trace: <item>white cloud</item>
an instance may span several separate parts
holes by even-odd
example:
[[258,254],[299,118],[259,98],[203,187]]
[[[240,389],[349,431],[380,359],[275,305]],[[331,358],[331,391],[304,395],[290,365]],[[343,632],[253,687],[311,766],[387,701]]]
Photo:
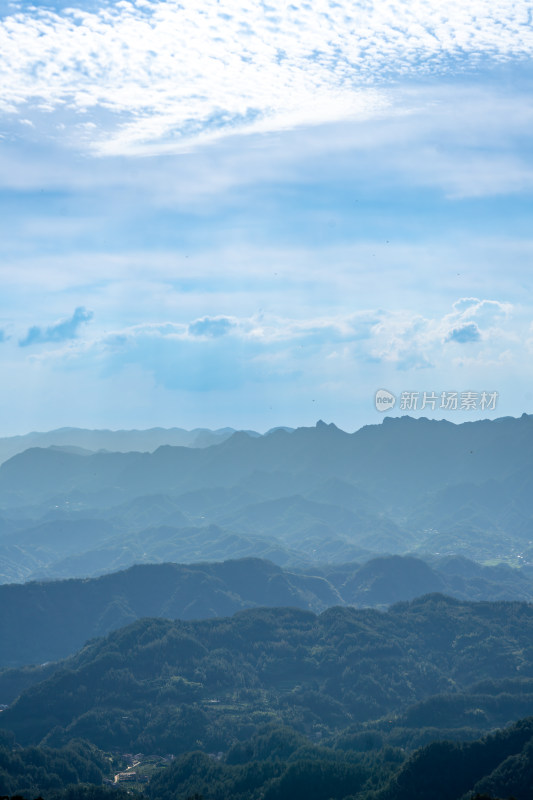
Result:
[[205,0],[185,8],[172,0],[131,0],[89,12],[74,7],[57,13],[33,7],[5,17],[0,24],[2,107],[6,113],[24,109],[24,119],[33,122],[31,110],[64,115],[72,134],[104,153],[140,152],[146,143],[165,142],[173,150],[199,140],[235,131],[265,131],[342,119],[363,118],[381,113],[389,102],[388,94],[379,88],[380,80],[394,76],[417,75],[476,67],[482,61],[499,62],[530,57],[533,50],[533,31],[530,25],[532,0],[475,0],[467,6],[460,0],[382,1],[377,3],[319,0],[313,3],[273,0],[268,7],[259,1]]
[[[114,370],[134,363],[157,373],[159,380],[176,382],[176,363],[182,376],[192,371],[195,377],[212,372],[212,363],[221,360],[230,370],[237,367],[242,379],[269,380],[279,370],[295,369],[297,362],[316,359],[318,372],[322,362],[349,357],[355,362],[388,364],[401,370],[439,367],[457,357],[457,349],[469,345],[475,346],[478,360],[494,359],[505,337],[516,352],[522,347],[517,328],[521,323],[512,322],[512,307],[506,303],[465,298],[456,302],[453,311],[442,316],[430,317],[408,311],[364,310],[351,313],[324,315],[301,319],[263,314],[246,317],[216,315],[185,322],[144,323],[113,331],[87,331],[85,339],[58,346],[32,356],[40,362],[70,363],[83,369],[87,358],[103,364],[112,362]],[[241,362],[252,366],[251,372],[242,372]],[[262,370],[254,369],[260,362]]]
[[[296,183],[300,186],[337,181],[352,185],[390,188],[401,183],[410,187],[437,188],[451,198],[495,196],[528,191],[533,189],[533,165],[527,144],[533,124],[533,107],[530,101],[530,89],[517,77],[510,92],[505,74],[490,79],[396,86],[377,118],[320,125],[266,135],[258,133],[248,135],[246,148],[235,135],[179,156],[171,155],[176,146],[159,141],[154,127],[152,142],[134,145],[124,143],[124,152],[160,154],[159,158],[137,158],[133,168],[131,160],[122,158],[80,159],[77,153],[64,151],[64,131],[56,143],[49,140],[59,133],[44,114],[40,117],[35,131],[24,126],[24,134],[35,138],[5,142],[0,150],[1,186],[19,191],[41,190],[43,186],[71,191],[116,193],[106,218],[150,202],[154,208],[178,208],[202,214],[222,197],[238,200],[243,188]],[[87,123],[77,127],[78,145],[106,144],[91,133],[87,140]],[[17,231],[18,238],[28,240],[27,230]],[[206,141],[207,133],[199,133],[196,142]],[[46,226],[54,222],[46,215]],[[151,123],[157,126],[157,113]]]
[[[521,413],[524,393],[531,384],[531,317],[519,309],[507,307],[504,314],[494,301],[463,299],[446,314],[418,314],[411,311],[371,310],[309,316],[305,319],[272,315],[240,316],[208,315],[187,321],[152,322],[105,331],[96,312],[91,326],[84,327],[77,340],[51,342],[21,349],[17,345],[17,330],[2,345],[7,384],[24,388],[22,405],[5,392],[0,403],[13,430],[60,425],[68,405],[67,424],[141,426],[153,424],[155,407],[159,424],[229,424],[265,428],[284,423],[312,424],[318,417],[329,418],[350,429],[369,420],[375,389],[385,386],[393,391],[496,390],[507,397],[499,413]],[[470,342],[445,340],[450,331],[474,323],[481,334],[479,340]],[[225,319],[231,326],[223,336],[206,335],[207,329]],[[190,326],[201,320],[205,331],[197,336]],[[123,396],[132,391],[134,405],[124,407]],[[492,317],[482,318],[487,307],[494,312]],[[469,324],[463,314],[471,314]]]
[[509,315],[512,311],[512,305],[507,302],[503,302],[472,297],[459,298],[453,305],[454,312],[446,319],[455,319],[459,322],[467,322],[471,320],[475,320],[489,323],[493,321]]
[[[512,342],[514,351],[521,350],[516,324],[510,322],[513,310],[511,303],[474,298],[461,298],[453,304],[453,311],[440,317],[428,317],[403,311],[392,312],[385,315],[375,327],[370,353],[376,360],[390,363],[402,370],[436,367],[442,368],[450,358],[455,359],[455,349],[448,356],[447,347],[463,348],[466,344],[475,346],[478,363],[492,363],[501,349],[503,341]],[[461,356],[460,363],[466,363]]]

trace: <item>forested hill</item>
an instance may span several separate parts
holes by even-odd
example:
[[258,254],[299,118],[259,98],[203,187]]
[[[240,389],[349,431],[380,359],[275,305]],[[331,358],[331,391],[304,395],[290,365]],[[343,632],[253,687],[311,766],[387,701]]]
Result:
[[157,776],[150,785],[148,793],[153,800],[181,800],[200,795],[209,800],[295,800],[329,800],[333,798],[356,800],[488,800],[512,796],[518,800],[530,800],[533,771],[533,719],[525,719],[508,729],[469,743],[435,742],[420,749],[407,759],[403,751],[389,747],[374,753],[314,746],[293,731],[280,729],[263,731],[244,746],[238,744],[228,753],[225,764],[201,754],[188,754],[176,760],[168,771]]
[[533,607],[519,603],[464,603],[435,594],[393,607],[387,612],[334,607],[319,615],[295,609],[262,609],[240,612],[231,618],[192,622],[147,619],[138,621],[90,644],[12,701],[25,682],[39,679],[39,669],[33,675],[13,670],[0,674],[0,702],[12,703],[0,716],[0,726],[13,730],[22,744],[42,741],[58,747],[79,736],[105,749],[120,748],[124,751],[177,753],[200,748],[211,752],[225,749],[228,741],[248,738],[258,726],[270,722],[288,724],[309,736],[328,735],[341,731],[398,726],[413,731],[459,729],[487,730],[533,713]]
[[490,800],[497,797],[530,800],[533,772],[533,720],[526,719],[505,730],[469,743],[435,742],[420,749],[407,759],[403,751],[388,747],[375,754],[313,746],[292,731],[276,729],[262,732],[243,747],[238,745],[229,752],[225,764],[201,754],[188,754],[176,760],[168,771],[160,774],[151,782],[148,793],[151,800],[181,800],[200,795],[209,800],[288,800],[328,800],[332,798],[356,800]]
[[54,661],[72,654],[89,639],[100,636],[142,617],[155,617],[193,619],[228,616],[242,609],[257,606],[291,606],[318,611],[344,602],[332,583],[322,577],[287,572],[270,562],[251,558],[212,564],[183,565],[173,564],[139,565],[124,571],[96,578],[6,585],[0,587],[0,605],[4,612],[0,620],[0,667]]
[[127,800],[133,796],[143,800],[186,800],[203,797],[207,800],[343,800],[493,800],[512,797],[516,800],[530,800],[533,771],[533,718],[526,718],[505,729],[472,741],[436,741],[411,753],[397,747],[380,747],[374,735],[375,748],[367,748],[364,735],[352,748],[326,746],[317,744],[290,728],[265,726],[243,743],[236,743],[224,754],[207,754],[197,751],[158,760],[139,753],[134,772],[145,771],[143,782],[109,786],[102,785],[119,766],[127,763],[123,757],[102,752],[85,742],[79,741],[60,749],[45,747],[13,747],[14,741],[9,735],[0,736],[0,792],[26,798],[43,797],[47,800]]
[[383,556],[361,564],[326,565],[298,571],[282,568],[269,561],[251,558],[216,563],[139,565],[97,578],[15,584],[0,586],[0,667],[42,663],[67,657],[83,646],[88,639],[104,635],[141,617],[179,618],[187,620],[227,616],[245,608],[260,606],[291,606],[316,612],[338,605],[385,607],[399,601],[438,591],[464,600],[511,599],[533,600],[533,580],[527,572],[502,565],[484,567],[460,558],[437,558],[430,564],[410,556]]

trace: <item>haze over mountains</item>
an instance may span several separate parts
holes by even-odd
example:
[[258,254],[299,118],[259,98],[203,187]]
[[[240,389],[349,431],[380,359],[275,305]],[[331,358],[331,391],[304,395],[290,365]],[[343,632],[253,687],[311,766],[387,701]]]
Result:
[[[149,772],[130,785],[155,800],[204,796],[209,800],[290,800],[299,796],[319,800],[426,800],[427,793],[442,800],[466,800],[471,790],[496,791],[512,787],[518,800],[528,800],[533,764],[533,720],[533,698],[533,416],[458,424],[402,417],[349,434],[320,421],[314,428],[278,429],[264,435],[240,431],[52,432],[0,465],[0,789],[59,800],[88,794],[86,800],[107,800],[106,790],[94,788],[119,769],[131,769],[130,754]],[[67,783],[91,785],[89,789],[66,789]],[[505,725],[508,730],[478,738]]]
[[237,431],[220,443],[204,447],[160,446],[153,452],[76,452],[69,446],[27,449],[0,465],[0,581],[8,582],[32,579],[94,576],[140,563],[215,561],[253,556],[267,559],[281,566],[301,567],[329,563],[361,562],[379,554],[460,555],[476,561],[505,561],[517,565],[533,561],[533,416],[461,424],[405,417],[388,419],[350,434],[319,421],[315,428],[277,429],[262,436]]
[[[144,430],[92,430],[67,427],[47,432],[34,432],[22,435],[0,438],[0,463],[31,447],[50,447],[67,448],[73,452],[80,451],[94,452],[102,450],[113,452],[145,451],[152,452],[162,445],[202,447],[220,443],[231,436],[236,431],[232,428],[213,430],[201,428],[190,430],[178,428],[155,428]],[[255,433],[250,431],[250,436]]]
[[0,602],[6,611],[0,624],[0,666],[40,663],[66,657],[94,636],[102,635],[145,616],[192,619],[230,615],[244,608],[287,605],[319,613],[336,604],[380,608],[436,591],[464,600],[533,600],[533,562],[530,532],[533,522],[532,470],[528,455],[533,437],[533,416],[455,425],[423,419],[395,418],[351,434],[320,422],[314,428],[278,429],[267,434],[215,432],[226,440],[206,448],[162,445],[153,452],[77,452],[76,447],[94,433],[93,443],[147,441],[177,436],[181,431],[111,432],[60,430],[62,445],[25,450],[0,466],[0,573],[3,584],[26,581],[26,585],[0,586]]

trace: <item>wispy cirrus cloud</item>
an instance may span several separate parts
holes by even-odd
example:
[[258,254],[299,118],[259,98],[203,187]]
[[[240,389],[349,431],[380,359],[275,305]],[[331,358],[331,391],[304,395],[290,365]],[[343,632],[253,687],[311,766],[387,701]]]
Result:
[[77,307],[70,318],[61,320],[50,326],[43,328],[39,326],[32,326],[28,331],[25,337],[19,341],[19,347],[26,347],[35,344],[58,342],[62,342],[76,338],[80,327],[84,323],[92,319],[93,315],[92,311],[88,311],[83,307]]
[[3,87],[1,106],[6,113],[24,109],[25,124],[32,123],[32,112],[56,112],[55,122],[62,127],[55,135],[68,134],[103,153],[133,152],[147,144],[166,141],[170,148],[230,132],[276,130],[309,124],[379,115],[390,101],[381,81],[400,76],[421,76],[478,67],[485,60],[491,63],[527,58],[533,53],[532,2],[475,0],[467,6],[459,0],[436,2],[389,0],[375,4],[322,0],[316,3],[272,1],[268,6],[256,0],[251,2],[206,0],[187,8],[170,0],[126,0],[90,10],[72,7],[55,11],[33,7],[5,16],[0,25],[0,78]]

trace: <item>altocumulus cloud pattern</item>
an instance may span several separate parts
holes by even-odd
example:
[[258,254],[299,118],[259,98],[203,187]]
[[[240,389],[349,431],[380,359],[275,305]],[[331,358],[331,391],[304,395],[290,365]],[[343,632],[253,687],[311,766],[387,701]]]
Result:
[[25,112],[27,126],[35,125],[35,117],[53,111],[57,136],[68,136],[105,154],[133,153],[148,147],[175,148],[230,132],[277,130],[294,126],[376,115],[390,102],[381,82],[394,76],[413,76],[479,67],[486,60],[492,63],[524,58],[533,52],[532,0],[474,0],[466,5],[463,0],[386,0],[354,3],[342,0],[247,2],[206,0],[186,5],[170,0],[125,0],[112,5],[41,9],[14,3],[0,23],[0,82],[3,87],[0,108],[5,114]]

